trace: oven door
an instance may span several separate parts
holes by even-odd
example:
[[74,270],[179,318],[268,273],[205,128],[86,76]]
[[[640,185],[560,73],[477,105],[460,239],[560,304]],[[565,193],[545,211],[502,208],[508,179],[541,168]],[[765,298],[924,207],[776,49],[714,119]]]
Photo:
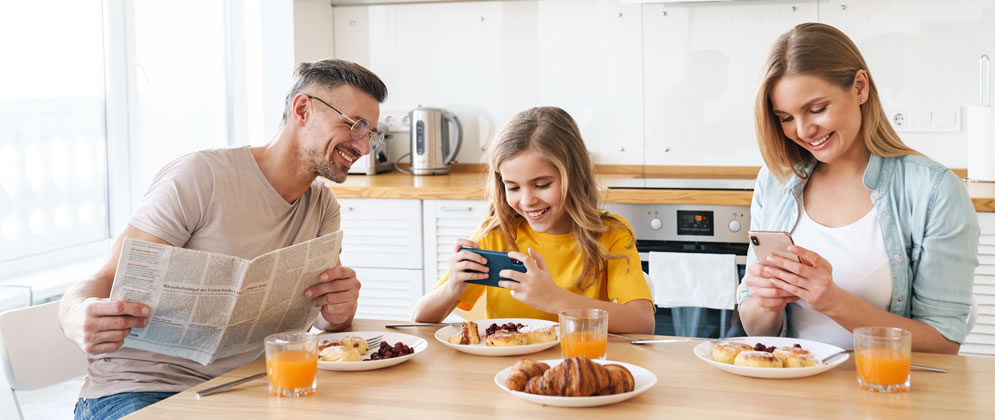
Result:
[[[717,338],[740,336],[746,335],[740,321],[738,310],[720,310],[697,307],[685,307],[667,308],[657,307],[655,316],[656,320],[655,334],[660,335]],[[636,246],[641,258],[643,271],[649,273],[649,252],[701,253],[722,254],[735,254],[739,279],[745,276],[748,243],[734,243],[644,240],[636,240]]]

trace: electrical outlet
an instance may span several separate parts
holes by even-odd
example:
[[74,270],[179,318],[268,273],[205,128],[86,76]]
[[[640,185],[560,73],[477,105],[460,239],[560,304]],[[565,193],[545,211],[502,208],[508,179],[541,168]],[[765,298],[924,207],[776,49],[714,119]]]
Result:
[[410,123],[407,113],[383,113],[381,117],[380,123],[378,128],[386,132],[406,132],[410,130]]
[[906,119],[905,114],[901,112],[896,112],[892,117],[892,123],[895,127],[896,128],[900,128],[905,127],[906,122],[905,119]]
[[961,131],[960,108],[902,108],[892,111],[889,115],[889,120],[896,131],[903,132],[957,132]]

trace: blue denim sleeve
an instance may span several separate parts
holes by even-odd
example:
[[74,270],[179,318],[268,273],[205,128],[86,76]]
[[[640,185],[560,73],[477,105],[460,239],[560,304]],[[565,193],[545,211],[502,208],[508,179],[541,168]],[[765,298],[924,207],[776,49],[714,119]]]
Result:
[[[769,223],[764,221],[763,216],[763,206],[766,190],[770,188],[784,188],[770,173],[765,166],[758,175],[751,203],[751,211],[750,230],[762,229]],[[748,288],[745,283],[746,273],[738,286],[737,301],[739,306],[747,299],[751,298]],[[747,267],[757,263],[757,257],[752,246],[749,246],[746,262]],[[784,317],[785,322],[783,322],[779,336],[786,336],[787,330],[787,313],[785,310]]]
[[978,263],[977,252],[980,232],[976,212],[963,184],[950,170],[944,170],[936,179],[930,196],[923,239],[920,247],[913,250],[913,261],[919,260],[913,269],[911,315],[912,319],[927,323],[949,340],[962,343],[966,337],[967,320],[970,314],[974,275]]

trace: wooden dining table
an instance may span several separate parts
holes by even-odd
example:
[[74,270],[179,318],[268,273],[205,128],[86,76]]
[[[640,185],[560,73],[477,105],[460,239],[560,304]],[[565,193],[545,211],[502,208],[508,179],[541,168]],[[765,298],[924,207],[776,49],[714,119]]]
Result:
[[449,348],[433,337],[439,326],[386,329],[384,325],[391,322],[379,320],[355,320],[351,331],[391,331],[422,337],[429,347],[404,363],[377,370],[348,372],[318,370],[316,393],[301,398],[270,397],[265,379],[245,383],[228,391],[198,398],[194,392],[265,371],[265,361],[260,359],[132,414],[129,419],[258,419],[263,418],[314,419],[337,418],[385,419],[512,418],[518,419],[657,418],[675,419],[788,418],[862,419],[866,418],[995,419],[995,357],[913,353],[912,363],[948,369],[948,373],[912,370],[910,391],[896,394],[868,392],[858,386],[853,358],[822,374],[794,379],[761,379],[736,375],[717,369],[694,355],[693,349],[700,341],[634,345],[624,338],[609,337],[607,359],[641,366],[654,373],[659,381],[645,392],[623,402],[600,407],[572,408],[545,406],[523,400],[495,385],[495,375],[521,358],[539,360],[560,358],[560,346],[529,355],[496,357],[472,355]]

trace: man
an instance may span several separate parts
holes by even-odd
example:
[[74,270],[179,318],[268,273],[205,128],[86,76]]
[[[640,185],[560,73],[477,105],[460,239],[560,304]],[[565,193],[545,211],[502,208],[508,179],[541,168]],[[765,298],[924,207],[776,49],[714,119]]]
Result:
[[[66,293],[60,304],[60,323],[66,336],[89,355],[89,372],[76,409],[76,418],[118,418],[258,358],[262,354],[253,352],[221,359],[207,366],[188,360],[121,346],[131,329],[148,326],[149,307],[140,303],[108,300],[124,238],[232,255],[247,259],[340,230],[340,208],[335,198],[317,175],[341,184],[353,162],[383,140],[383,133],[374,128],[379,116],[379,105],[387,95],[386,87],[376,75],[355,63],[338,60],[326,60],[314,63],[302,63],[297,68],[293,87],[286,97],[282,125],[275,139],[265,146],[200,151],[176,159],[159,172],[123,233],[118,237],[105,265],[91,278],[77,282]],[[313,325],[326,330],[337,330],[349,326],[355,314],[360,284],[353,270],[339,265],[322,273],[304,294],[322,309]]]

